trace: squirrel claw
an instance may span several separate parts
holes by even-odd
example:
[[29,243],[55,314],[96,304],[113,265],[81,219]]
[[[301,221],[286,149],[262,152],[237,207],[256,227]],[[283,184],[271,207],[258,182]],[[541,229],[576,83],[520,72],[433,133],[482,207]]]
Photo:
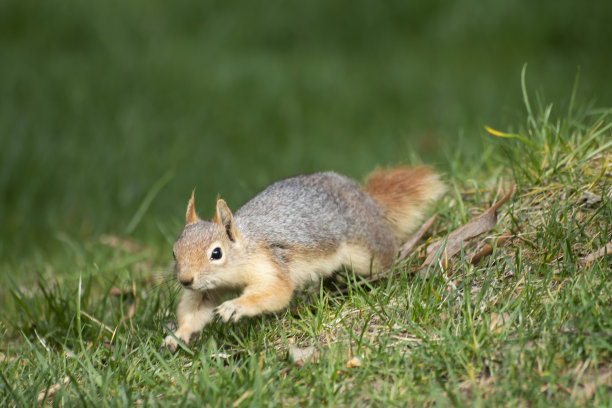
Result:
[[221,305],[214,309],[214,312],[217,317],[217,320],[220,320],[224,322],[236,322],[245,314],[242,310],[242,306],[231,300],[223,303]]
[[214,323],[218,323],[221,322],[221,317],[219,314],[218,306],[217,308],[213,309],[212,314],[213,312],[213,321]]
[[185,345],[188,345],[191,337],[193,337],[194,333],[190,335],[186,336],[184,334],[176,333],[173,335],[168,335],[164,340],[162,347],[174,354],[177,350],[179,345],[178,344],[177,339]]
[[163,349],[164,348],[174,354],[176,352],[178,345],[176,341],[173,336],[169,335],[164,339],[164,341],[161,348]]

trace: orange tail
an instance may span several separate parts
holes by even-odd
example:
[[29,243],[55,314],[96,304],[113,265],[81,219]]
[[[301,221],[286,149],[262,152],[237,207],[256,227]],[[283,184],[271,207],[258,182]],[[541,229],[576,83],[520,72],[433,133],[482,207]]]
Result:
[[445,186],[439,179],[438,175],[425,166],[413,167],[400,166],[389,170],[377,170],[370,174],[365,181],[364,191],[371,195],[383,208],[388,223],[395,235],[396,243],[401,243],[411,231],[417,227],[427,209],[427,204],[439,198],[445,190]]

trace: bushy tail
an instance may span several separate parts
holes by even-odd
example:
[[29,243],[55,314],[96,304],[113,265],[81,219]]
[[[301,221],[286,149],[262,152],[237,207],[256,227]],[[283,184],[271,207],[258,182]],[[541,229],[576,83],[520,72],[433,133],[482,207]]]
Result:
[[387,222],[393,231],[398,244],[402,242],[412,230],[417,227],[427,209],[429,203],[439,198],[445,190],[445,186],[439,179],[438,175],[425,166],[415,167],[400,166],[389,170],[377,170],[370,174],[365,181],[364,191],[372,196],[383,208]]

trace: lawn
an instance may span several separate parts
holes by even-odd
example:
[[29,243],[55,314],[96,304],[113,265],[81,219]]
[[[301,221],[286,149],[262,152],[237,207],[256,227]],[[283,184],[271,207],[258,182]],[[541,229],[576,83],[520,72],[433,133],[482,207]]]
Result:
[[[612,210],[612,91],[609,80],[612,3],[600,1],[578,11],[571,1],[502,4],[498,2],[329,3],[278,2],[268,6],[214,2],[37,2],[26,0],[0,3],[0,286],[0,405],[156,405],[219,406],[306,405],[609,406],[612,402],[612,296],[610,258],[600,249],[610,247]],[[195,186],[200,216],[211,216],[216,195],[221,194],[233,210],[272,181],[294,174],[332,169],[360,180],[377,165],[430,163],[443,173],[449,192],[430,211],[439,213],[436,221],[408,258],[385,278],[372,283],[355,282],[349,270],[342,273],[349,287],[314,287],[296,297],[289,310],[236,323],[210,325],[190,348],[171,354],[159,348],[174,319],[178,288],[172,275],[172,243],[180,231],[188,197]],[[480,214],[514,185],[515,193],[500,209],[496,228],[466,243],[448,263],[435,263],[423,278],[420,269],[427,247]],[[488,243],[493,251],[478,263],[471,260]]]

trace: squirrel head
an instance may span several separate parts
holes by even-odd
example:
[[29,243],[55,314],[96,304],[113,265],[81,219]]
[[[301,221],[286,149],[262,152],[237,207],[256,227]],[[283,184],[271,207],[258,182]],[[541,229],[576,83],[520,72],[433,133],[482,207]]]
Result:
[[242,239],[236,228],[233,216],[225,201],[219,198],[216,204],[215,216],[212,221],[200,220],[195,211],[194,195],[193,192],[187,207],[186,224],[174,245],[173,252],[175,263],[175,270],[178,280],[184,287],[194,290],[205,290],[235,285],[236,281],[233,276],[241,259],[243,250]]

